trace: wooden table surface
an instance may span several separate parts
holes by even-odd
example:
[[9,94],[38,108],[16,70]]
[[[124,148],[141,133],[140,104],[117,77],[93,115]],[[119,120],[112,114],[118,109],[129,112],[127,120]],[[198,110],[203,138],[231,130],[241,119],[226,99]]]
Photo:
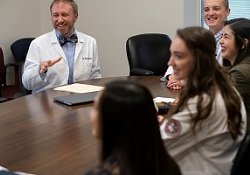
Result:
[[[89,116],[89,112],[93,103],[71,107],[53,102],[53,97],[70,94],[66,92],[52,90],[48,90],[41,93],[25,96],[8,102],[0,103],[0,166],[3,166],[13,171],[20,171],[42,175],[78,175],[83,174],[90,169],[98,165],[99,160],[98,155],[98,141],[91,134],[91,126]],[[158,96],[169,97],[175,97],[176,94],[170,92],[160,80],[160,76],[135,76],[129,77],[114,77],[83,81],[80,83],[103,86],[108,82],[115,79],[129,79],[137,81],[147,86],[150,90],[154,97]]]

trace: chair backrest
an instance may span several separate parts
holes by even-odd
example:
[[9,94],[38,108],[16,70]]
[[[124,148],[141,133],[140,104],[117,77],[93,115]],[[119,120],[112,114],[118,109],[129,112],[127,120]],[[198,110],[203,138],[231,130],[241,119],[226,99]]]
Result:
[[[5,64],[3,51],[1,47],[0,48],[0,103],[8,100],[16,98],[15,94],[19,92],[19,75],[18,73],[19,67],[17,64],[13,63],[9,63]],[[11,68],[14,68],[14,74],[15,80],[14,84],[7,84],[7,77],[6,73],[8,72],[7,70]]]
[[250,131],[248,131],[245,137],[240,146],[237,154],[234,160],[233,166],[230,175],[249,175],[250,173],[250,139]]
[[11,50],[14,58],[16,62],[24,62],[29,48],[31,41],[35,38],[21,38],[23,39],[19,39],[15,41],[15,42],[11,44]]
[[128,39],[126,43],[126,50],[129,64],[130,72],[130,76],[131,74],[131,70],[134,69],[138,69],[136,68],[148,70],[153,72],[153,75],[156,75],[163,76],[166,71],[168,67],[168,62],[170,55],[169,46],[170,48],[171,40],[168,35],[164,34],[156,33],[144,33],[146,34],[141,34],[133,36],[129,38]]
[[12,43],[10,47],[14,58],[17,63],[19,63],[19,77],[20,89],[21,93],[26,94],[31,94],[31,91],[28,90],[23,86],[22,81],[23,65],[25,61],[28,50],[31,43],[34,38],[21,38]]

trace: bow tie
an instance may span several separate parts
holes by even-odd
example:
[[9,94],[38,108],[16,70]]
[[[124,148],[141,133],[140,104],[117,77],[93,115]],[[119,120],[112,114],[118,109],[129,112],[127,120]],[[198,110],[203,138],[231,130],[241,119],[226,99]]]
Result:
[[78,38],[76,34],[72,34],[70,37],[66,38],[63,36],[59,36],[59,39],[58,39],[61,46],[62,46],[68,42],[78,43],[76,42],[78,42]]

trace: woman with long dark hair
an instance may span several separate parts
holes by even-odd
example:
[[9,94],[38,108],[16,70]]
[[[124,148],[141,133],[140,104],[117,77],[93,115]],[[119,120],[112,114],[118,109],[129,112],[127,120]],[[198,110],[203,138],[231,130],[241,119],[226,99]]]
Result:
[[236,18],[225,22],[225,25],[223,29],[223,35],[220,41],[221,46],[222,50],[221,51],[223,58],[230,62],[229,70],[231,77],[231,79],[236,88],[242,96],[247,111],[248,119],[248,128],[250,128],[250,73],[249,75],[250,66],[250,20],[243,18]]
[[86,174],[88,175],[146,175],[181,175],[180,171],[174,160],[170,157],[165,148],[160,134],[156,108],[155,107],[152,96],[148,89],[142,85],[128,80],[118,80],[107,84],[102,92],[96,97],[93,110],[91,112],[91,120],[93,124],[92,134],[101,140],[101,152],[100,156],[101,162],[100,166]]
[[179,98],[179,101],[160,126],[162,137],[171,156],[173,156],[181,168],[183,174],[196,175],[194,174],[213,175],[229,175],[233,160],[237,152],[238,147],[246,132],[246,113],[244,105],[239,95],[231,83],[228,77],[216,61],[215,56],[216,43],[213,34],[208,30],[201,27],[188,27],[177,31],[176,37],[174,38],[170,48],[171,56],[168,64],[173,66],[174,74],[175,78],[184,82],[185,84]]

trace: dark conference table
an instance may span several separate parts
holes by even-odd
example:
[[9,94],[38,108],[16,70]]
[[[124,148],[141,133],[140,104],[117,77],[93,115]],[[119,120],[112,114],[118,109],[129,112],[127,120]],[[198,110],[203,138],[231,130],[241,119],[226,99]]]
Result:
[[[57,96],[70,94],[70,92],[57,91],[53,90],[46,90],[44,92],[32,95],[28,95],[8,102],[0,103],[0,166],[3,166],[13,171],[21,171],[41,175],[57,175],[65,174],[78,175],[83,174],[90,169],[95,167],[99,164],[98,150],[98,141],[91,134],[91,125],[89,117],[89,111],[94,103],[79,105],[71,107],[53,102],[53,97]],[[108,82],[115,79],[128,79],[137,81],[147,86],[155,98],[156,96],[169,97],[175,97],[175,93],[170,92],[160,80],[160,76],[125,76],[123,77],[114,77],[83,81],[81,83],[93,85],[103,86]]]

